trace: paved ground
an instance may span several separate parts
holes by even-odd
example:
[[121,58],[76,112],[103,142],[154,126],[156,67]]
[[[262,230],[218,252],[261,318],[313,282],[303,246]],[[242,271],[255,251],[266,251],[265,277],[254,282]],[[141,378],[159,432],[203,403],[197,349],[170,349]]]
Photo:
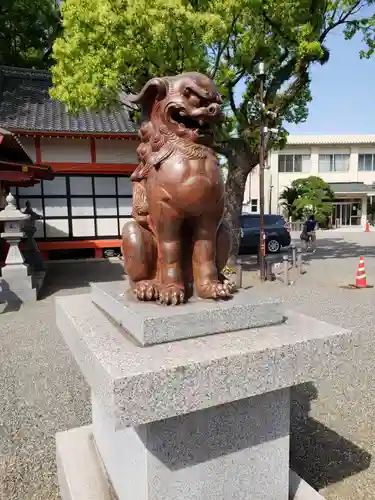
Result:
[[[288,306],[321,319],[342,325],[355,330],[358,334],[352,360],[325,380],[297,388],[304,416],[294,424],[292,444],[294,465],[308,480],[324,490],[327,500],[368,500],[374,497],[375,483],[375,412],[375,342],[373,333],[375,321],[374,290],[348,291],[339,286],[354,281],[359,255],[364,255],[369,284],[375,284],[375,233],[325,234],[319,238],[318,249],[306,266],[308,272],[288,288],[277,282],[263,285],[266,294],[282,297]],[[43,292],[44,298],[36,304],[25,306],[19,311],[0,313],[0,500],[52,500],[58,498],[55,476],[54,436],[56,432],[87,423],[90,419],[88,389],[54,324],[54,295],[86,292],[90,281],[107,281],[122,278],[121,263],[52,264]],[[244,278],[245,286],[256,283],[249,272]]]
[[55,453],[54,436],[57,431],[74,427],[90,422],[89,391],[77,367],[55,325],[54,310],[54,295],[86,292],[90,280],[108,280],[121,279],[122,265],[105,263],[92,264],[52,265],[43,292],[44,298],[36,304],[23,306],[21,311],[0,313],[0,500],[51,500],[59,498],[55,475]]

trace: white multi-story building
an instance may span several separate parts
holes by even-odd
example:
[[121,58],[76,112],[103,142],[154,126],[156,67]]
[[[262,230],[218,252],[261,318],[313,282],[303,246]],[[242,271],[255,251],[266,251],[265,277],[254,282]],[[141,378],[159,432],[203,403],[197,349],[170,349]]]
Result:
[[[287,145],[283,150],[271,152],[268,158],[268,163],[265,172],[265,213],[281,213],[280,200],[280,195],[283,190],[291,185],[292,181],[298,178],[312,176],[318,176],[329,183],[335,194],[335,202],[332,217],[332,223],[341,227],[348,226],[365,226],[367,219],[367,201],[369,197],[375,196],[375,134],[367,135],[323,135],[289,136]],[[244,210],[256,213],[259,209],[259,167],[251,172],[245,192]]]

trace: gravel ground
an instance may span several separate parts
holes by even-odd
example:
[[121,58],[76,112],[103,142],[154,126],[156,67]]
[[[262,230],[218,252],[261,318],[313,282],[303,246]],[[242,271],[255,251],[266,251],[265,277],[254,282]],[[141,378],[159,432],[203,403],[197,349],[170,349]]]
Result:
[[374,371],[375,347],[373,328],[375,317],[373,290],[352,291],[325,286],[312,286],[302,281],[290,287],[267,285],[273,296],[279,296],[290,308],[328,322],[343,326],[357,333],[354,357],[338,372],[332,372],[329,378],[297,388],[301,395],[298,399],[304,403],[304,418],[294,423],[292,445],[292,460],[294,467],[307,481],[318,489],[324,488],[325,497],[330,500],[369,500],[374,497],[375,481],[375,465],[370,458],[375,452],[375,375]]
[[24,305],[20,311],[0,313],[0,500],[51,500],[59,498],[55,474],[55,434],[59,431],[90,423],[89,391],[78,368],[55,325],[54,296],[88,292],[88,281],[122,279],[122,264],[92,263],[65,265],[52,265],[43,290],[44,298],[35,304]]
[[[318,248],[306,267],[307,273],[288,288],[276,282],[263,285],[266,293],[283,299],[287,306],[304,313],[351,329],[358,334],[354,358],[337,373],[332,373],[330,377],[296,389],[302,410],[302,417],[295,420],[292,443],[294,466],[308,481],[323,490],[327,500],[369,500],[374,497],[375,483],[375,461],[370,458],[375,452],[375,345],[373,330],[375,311],[373,298],[375,289],[349,291],[339,287],[354,280],[359,255],[364,254],[368,279],[375,284],[375,233],[341,234],[319,235]],[[24,306],[20,311],[0,313],[0,500],[51,500],[59,498],[56,483],[54,437],[56,432],[88,423],[90,419],[89,394],[87,387],[54,323],[54,295],[87,292],[89,281],[106,281],[121,279],[121,264],[104,262],[79,264],[52,264],[43,293],[43,299],[36,304]],[[249,275],[245,275],[244,284],[254,284]]]

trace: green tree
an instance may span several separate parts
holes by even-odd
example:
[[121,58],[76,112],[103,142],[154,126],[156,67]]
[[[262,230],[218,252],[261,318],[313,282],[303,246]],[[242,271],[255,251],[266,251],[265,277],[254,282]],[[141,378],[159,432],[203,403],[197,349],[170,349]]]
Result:
[[332,209],[334,197],[334,193],[328,184],[322,179],[316,176],[309,176],[309,177],[296,179],[292,182],[291,186],[284,189],[280,196],[281,205],[283,206],[288,216],[296,220],[303,220],[308,216],[313,214],[317,220],[321,225],[326,225],[330,216],[332,213]]
[[52,47],[53,42],[60,31],[60,21],[58,3],[54,0],[1,0],[0,5],[0,64],[22,67],[33,67],[40,68],[47,67],[51,63]]
[[[137,91],[151,76],[171,74],[191,70],[201,70],[212,75],[226,100],[227,120],[218,137],[217,152],[225,156],[228,162],[226,217],[233,230],[233,258],[238,251],[239,233],[239,220],[246,181],[249,173],[259,163],[259,127],[261,110],[259,104],[259,79],[256,75],[257,64],[262,60],[266,66],[264,101],[268,128],[278,128],[279,134],[267,140],[267,148],[284,146],[287,134],[283,123],[297,123],[306,119],[311,98],[309,87],[310,79],[309,70],[313,64],[324,64],[330,59],[326,41],[332,30],[343,29],[345,38],[350,39],[360,31],[364,41],[362,57],[371,57],[375,47],[374,34],[375,16],[371,10],[375,0],[141,0],[132,3],[126,0],[65,0],[62,5],[64,35],[54,44],[54,53],[57,63],[53,71],[55,87],[52,91],[53,96],[63,101],[74,111],[82,107],[100,107],[117,101],[120,91]],[[245,89],[239,99],[235,97],[240,83]]]
[[292,187],[286,187],[281,193],[279,199],[281,203],[279,203],[288,219],[290,218],[295,219],[295,212],[294,201],[298,198],[299,194],[296,188]]

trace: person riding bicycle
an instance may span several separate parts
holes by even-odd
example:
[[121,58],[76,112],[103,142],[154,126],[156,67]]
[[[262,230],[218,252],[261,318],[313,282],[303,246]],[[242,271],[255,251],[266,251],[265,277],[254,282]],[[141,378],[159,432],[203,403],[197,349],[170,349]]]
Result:
[[313,251],[315,251],[316,245],[316,228],[317,222],[315,219],[314,215],[311,215],[305,222],[303,226],[303,229],[300,237],[302,242],[304,242],[305,250],[307,250],[309,246],[309,242],[311,245],[311,247]]

